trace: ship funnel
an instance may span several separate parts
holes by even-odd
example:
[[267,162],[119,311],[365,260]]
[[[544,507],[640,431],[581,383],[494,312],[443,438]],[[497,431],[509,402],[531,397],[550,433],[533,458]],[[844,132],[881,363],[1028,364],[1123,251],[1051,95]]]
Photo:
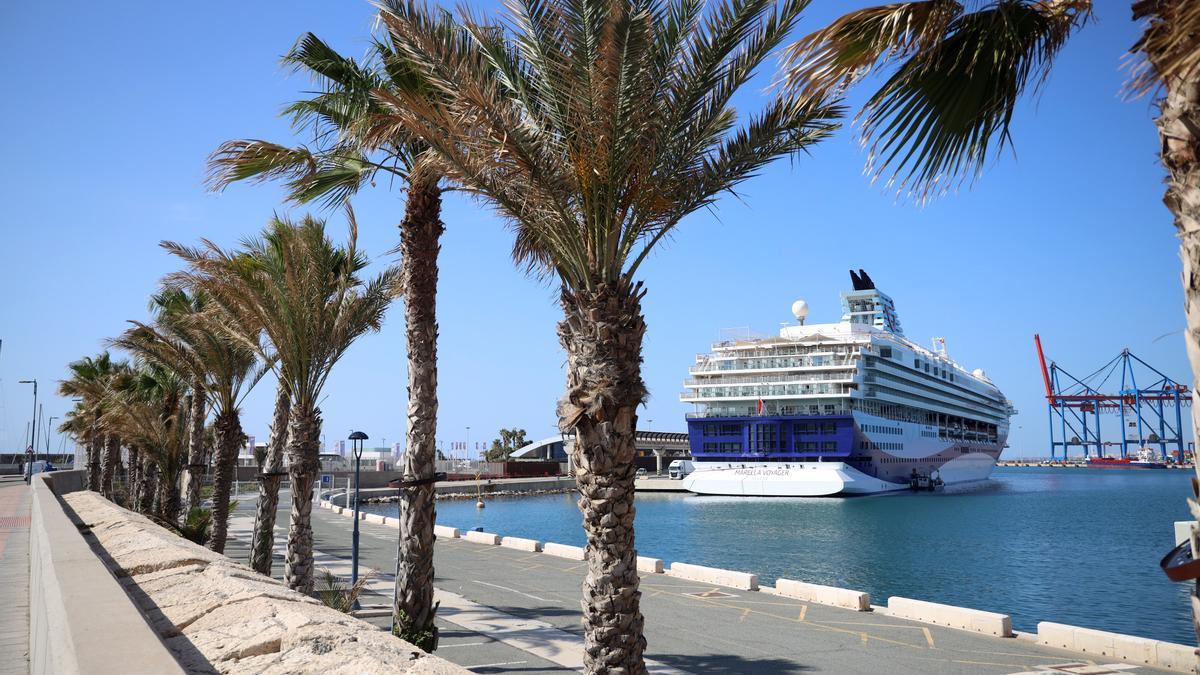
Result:
[[809,312],[809,307],[807,302],[801,299],[796,301],[792,305],[791,310],[794,316],[800,325],[803,325]]

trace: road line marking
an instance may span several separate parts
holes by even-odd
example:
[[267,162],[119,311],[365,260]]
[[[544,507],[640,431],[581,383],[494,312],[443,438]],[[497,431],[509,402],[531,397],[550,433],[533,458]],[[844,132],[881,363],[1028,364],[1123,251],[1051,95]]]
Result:
[[922,627],[922,630],[925,636],[927,642],[930,649],[936,649],[934,641],[930,631],[927,627]]
[[466,670],[471,670],[483,668],[503,666],[525,664],[529,662],[523,660],[522,661],[500,662],[497,663],[483,664],[471,666],[465,666]]
[[750,608],[745,608],[739,619],[739,623],[742,623],[751,612]]
[[503,586],[486,582],[475,580],[470,580],[474,583],[491,587],[516,593],[523,596],[542,602],[551,602],[550,600],[519,591],[519,590]]
[[868,634],[864,632],[860,632],[862,633],[859,633],[862,645],[866,645],[868,642]]
[[476,646],[486,645],[495,643],[495,641],[489,640],[490,641],[471,642],[465,643],[447,644],[439,643],[438,648],[439,649]]
[[805,618],[808,607],[807,605],[802,605],[801,608],[798,619],[797,620],[802,622],[805,621]]

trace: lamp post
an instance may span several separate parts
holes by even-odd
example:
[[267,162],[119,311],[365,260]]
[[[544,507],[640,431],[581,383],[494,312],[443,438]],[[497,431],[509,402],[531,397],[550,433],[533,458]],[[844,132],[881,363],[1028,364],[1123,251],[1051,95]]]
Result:
[[[22,384],[33,384],[33,415],[31,425],[31,434],[29,452],[31,462],[36,450],[37,422],[37,391],[38,387],[36,379],[18,381]],[[30,466],[27,471],[28,475],[32,476],[32,467]]]
[[[361,431],[354,431],[349,437],[352,443],[352,450],[355,460],[354,519],[352,541],[352,570],[351,589],[356,586],[358,578],[359,528],[359,500],[360,462],[363,451],[363,442],[369,437]],[[358,609],[357,598],[354,603],[354,608]]]
[[53,422],[56,419],[61,418],[58,416],[50,416],[47,423],[46,440],[46,453],[48,459],[51,451],[50,445],[51,441],[51,433]]

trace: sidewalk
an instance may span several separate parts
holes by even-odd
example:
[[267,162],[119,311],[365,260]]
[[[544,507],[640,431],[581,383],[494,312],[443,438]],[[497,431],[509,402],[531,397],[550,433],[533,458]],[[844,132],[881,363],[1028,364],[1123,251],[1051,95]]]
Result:
[[[1022,638],[998,638],[899,619],[878,613],[860,613],[766,594],[714,587],[660,574],[642,575],[642,608],[646,621],[648,667],[660,672],[787,673],[809,672],[974,673],[1162,672],[1150,667],[1081,658],[1080,654],[1046,647]],[[582,640],[579,599],[585,564],[542,554],[471,543],[460,539],[438,539],[435,556],[440,623],[445,638],[437,654],[478,672],[559,672],[578,669]],[[369,589],[376,594],[362,602],[389,606],[397,536],[392,528],[361,521],[360,570],[380,569]],[[349,576],[351,521],[324,509],[312,510],[316,549],[322,553],[316,566]],[[226,553],[242,559],[254,514],[245,504],[231,523],[231,532],[241,540]],[[287,511],[284,507],[277,522],[275,575],[281,576]],[[388,626],[388,617],[380,617],[377,625]]]
[[16,674],[27,675],[29,671],[28,653],[30,628],[29,623],[30,489],[19,476],[0,476],[0,675]]

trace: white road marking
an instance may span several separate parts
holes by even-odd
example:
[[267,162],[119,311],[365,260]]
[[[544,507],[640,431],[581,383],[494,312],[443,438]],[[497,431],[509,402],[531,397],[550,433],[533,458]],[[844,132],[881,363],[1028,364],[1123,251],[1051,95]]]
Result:
[[512,592],[542,602],[552,602],[549,600],[542,598],[508,587],[481,581],[475,580],[470,580],[474,583]]

